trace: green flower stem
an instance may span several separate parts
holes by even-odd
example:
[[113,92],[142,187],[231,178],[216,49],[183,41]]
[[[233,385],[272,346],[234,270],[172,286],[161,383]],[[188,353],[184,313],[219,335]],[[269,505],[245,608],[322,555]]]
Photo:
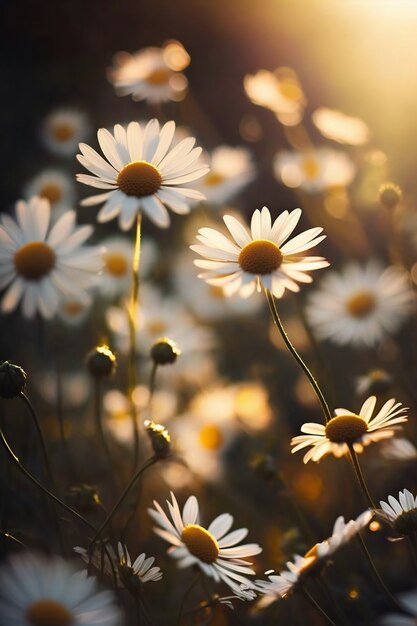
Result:
[[291,342],[284,328],[276,307],[274,296],[272,294],[269,289],[265,288],[265,293],[273,320],[279,331],[286,346],[294,358],[298,363],[306,375],[320,403],[326,423],[332,419],[329,407],[321,390],[318,383],[309,369]]
[[129,356],[128,379],[128,394],[130,405],[130,412],[133,426],[134,438],[134,462],[133,466],[135,472],[137,467],[139,458],[139,434],[137,422],[137,413],[135,404],[132,395],[136,386],[137,376],[137,356],[136,333],[136,317],[139,293],[139,275],[141,244],[141,222],[142,216],[139,211],[137,217],[134,251],[132,266],[132,288],[130,302],[128,308],[129,340],[130,341]]
[[365,481],[362,473],[357,455],[354,449],[353,444],[348,444],[350,456],[354,469],[358,482],[363,492],[368,503],[373,510],[377,508],[370,494]]
[[183,615],[186,602],[186,601],[192,590],[200,579],[200,573],[198,573],[189,586],[186,591],[182,599],[179,609],[176,625],[179,626],[181,625]]
[[323,617],[327,624],[331,626],[337,626],[337,625],[327,614],[313,597],[307,590],[304,585],[303,587],[302,585],[301,589],[307,599],[314,607],[320,614]]
[[360,531],[357,536],[361,549],[371,569],[376,580],[386,596],[391,606],[396,610],[398,610],[402,613],[409,613],[396,599],[385,584],[374,563],[370,554],[362,537]]
[[29,399],[22,390],[19,395],[27,407],[29,411],[35,426],[37,432],[43,455],[44,463],[48,478],[52,486],[56,486],[54,480],[48,453],[45,441],[43,436],[38,417],[32,404]]
[[97,529],[87,520],[77,512],[62,501],[55,495],[45,487],[22,465],[17,457],[8,443],[1,428],[0,430],[0,440],[12,462],[22,474],[44,494],[52,501],[63,508],[74,517],[85,524],[87,526],[94,531]]
[[157,456],[152,456],[145,462],[139,470],[137,470],[123,491],[119,498],[106,518],[99,528],[96,532],[93,538],[90,543],[90,549],[93,545],[102,534],[103,531],[107,526],[110,522],[124,500],[136,482],[145,471],[159,460]]

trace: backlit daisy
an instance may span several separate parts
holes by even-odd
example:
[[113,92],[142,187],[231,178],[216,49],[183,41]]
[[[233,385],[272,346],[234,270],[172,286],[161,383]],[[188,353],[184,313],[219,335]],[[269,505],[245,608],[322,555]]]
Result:
[[82,246],[94,229],[90,226],[75,227],[75,211],[66,211],[51,228],[50,221],[50,206],[48,201],[34,196],[28,203],[19,200],[16,205],[16,221],[6,215],[1,218],[0,233],[1,251],[0,288],[8,287],[0,305],[3,312],[12,312],[22,300],[22,310],[25,317],[33,317],[38,311],[42,317],[51,318],[58,311],[63,298],[74,297],[79,298],[81,302],[88,303],[89,297],[85,290],[93,284],[101,265],[98,248]]
[[289,188],[300,188],[310,192],[321,192],[333,187],[346,187],[353,181],[356,172],[356,168],[348,155],[342,151],[324,148],[304,152],[286,151],[279,151],[274,158],[273,166],[275,177]]
[[153,529],[155,533],[171,544],[168,553],[174,558],[178,560],[179,567],[183,568],[197,565],[205,575],[212,578],[218,583],[222,581],[228,585],[236,595],[241,595],[240,583],[251,589],[255,587],[247,576],[256,574],[245,558],[259,554],[262,550],[258,544],[250,544],[238,545],[247,535],[248,529],[244,528],[229,532],[233,522],[233,517],[227,513],[220,515],[209,525],[207,529],[199,524],[199,505],[195,496],[190,496],[186,502],[181,514],[175,495],[171,492],[172,503],[167,501],[171,520],[165,513],[159,504],[154,500],[155,509],[148,509],[150,516],[160,526]]
[[55,154],[62,156],[73,156],[76,152],[80,141],[85,141],[90,134],[90,126],[85,114],[74,109],[58,109],[50,113],[44,120],[42,130],[42,138],[44,143],[49,150]]
[[328,560],[337,550],[352,539],[358,533],[370,523],[373,513],[368,509],[355,519],[345,523],[343,516],[338,517],[334,525],[332,534],[328,539],[316,544],[303,556],[295,555],[293,561],[287,562],[287,569],[277,575],[268,575],[268,581],[256,580],[256,587],[264,596],[258,603],[258,608],[264,608],[280,598],[285,597],[295,590],[296,586],[303,584],[306,578],[320,573]]
[[260,70],[254,75],[247,75],[244,79],[244,88],[249,99],[255,104],[268,108],[274,112],[282,124],[290,126],[298,124],[303,118],[306,101],[302,88],[294,71],[289,68],[281,67],[272,72],[265,70]]
[[146,558],[146,554],[142,553],[132,562],[126,545],[119,543],[118,542],[119,570],[122,580],[131,577],[136,577],[143,583],[154,581],[158,581],[162,579],[162,573],[159,567],[153,566],[155,559],[154,557],[150,557]]
[[348,116],[339,111],[324,107],[320,107],[313,112],[312,117],[312,121],[324,137],[343,144],[356,145],[364,145],[369,139],[369,130],[366,124],[359,118]]
[[405,438],[396,438],[387,441],[382,444],[380,451],[381,456],[388,460],[403,461],[408,461],[417,459],[417,449],[411,441]]
[[403,536],[409,535],[417,531],[417,497],[414,497],[409,490],[405,489],[403,492],[399,491],[398,500],[392,496],[388,496],[388,502],[379,501],[383,512],[383,516],[390,524],[398,535]]
[[25,198],[28,199],[34,196],[45,198],[49,201],[53,210],[71,208],[74,201],[74,190],[73,179],[60,170],[54,169],[46,169],[29,181],[26,185],[24,191]]
[[74,625],[95,626],[115,626],[119,624],[120,614],[111,591],[98,591],[96,578],[87,576],[87,571],[78,571],[70,564],[58,557],[46,558],[26,553],[14,553],[0,570],[0,612],[3,624],[10,626],[70,626]]
[[108,71],[108,76],[118,95],[131,95],[133,100],[137,101],[144,100],[151,104],[155,104],[172,100],[177,101],[182,100],[186,93],[188,83],[186,77],[180,72],[187,67],[190,61],[190,57],[181,44],[176,41],[169,41],[162,48],[150,47],[141,50],[132,55],[126,52],[119,52],[114,59],[114,66]]
[[210,172],[200,179],[195,186],[205,195],[207,203],[219,204],[226,203],[244,189],[255,178],[255,169],[249,151],[244,148],[234,148],[226,146],[219,146],[210,154]]
[[79,162],[95,176],[77,173],[77,181],[107,191],[83,200],[81,204],[88,206],[105,202],[98,215],[98,222],[106,222],[119,215],[119,222],[122,230],[129,230],[139,210],[144,212],[157,226],[166,227],[171,223],[166,206],[176,213],[181,214],[189,213],[190,200],[204,200],[204,196],[196,190],[180,186],[197,179],[207,173],[209,168],[198,160],[202,149],[193,147],[196,139],[190,137],[183,140],[170,150],[175,131],[175,121],[167,122],[161,129],[158,121],[154,118],[144,128],[137,122],[131,122],[126,130],[120,125],[114,125],[114,135],[104,128],[99,129],[97,136],[100,146],[107,161],[88,145],[81,143],[79,147],[82,154],[76,155]]
[[191,245],[191,249],[206,258],[193,261],[196,266],[205,270],[199,277],[205,279],[211,285],[223,287],[225,293],[230,296],[238,291],[242,297],[249,297],[257,287],[259,291],[262,286],[268,289],[279,299],[286,289],[295,292],[300,291],[297,282],[310,283],[313,279],[305,272],[325,267],[330,264],[322,257],[308,257],[300,254],[321,242],[326,236],[321,234],[322,228],[312,228],[287,241],[299,221],[302,213],[301,209],[294,209],[291,213],[284,211],[272,224],[269,210],[264,206],[262,211],[256,210],[252,216],[250,233],[234,216],[225,215],[223,219],[233,239],[226,238],[221,232],[211,228],[200,228],[197,238],[203,245]]
[[371,443],[392,437],[397,429],[399,424],[407,421],[406,408],[392,398],[385,403],[377,414],[373,416],[376,403],[376,396],[371,396],[363,404],[358,415],[345,408],[339,408],[335,410],[335,416],[325,425],[314,423],[304,423],[300,430],[306,434],[292,438],[291,445],[293,446],[292,454],[308,446],[312,446],[303,459],[304,463],[311,461],[317,462],[330,453],[339,458],[347,454],[351,444],[357,453],[362,452],[364,447]]
[[309,295],[306,314],[315,334],[321,339],[328,339],[339,345],[374,346],[389,333],[395,333],[407,318],[415,305],[415,299],[406,273],[398,267],[390,266],[384,270],[377,262],[371,261],[365,266],[352,263],[345,267],[341,273],[331,272],[323,279],[318,290]]

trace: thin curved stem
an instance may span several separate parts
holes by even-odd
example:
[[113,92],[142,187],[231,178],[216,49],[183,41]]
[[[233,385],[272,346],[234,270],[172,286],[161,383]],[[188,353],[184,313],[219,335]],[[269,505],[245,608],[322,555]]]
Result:
[[179,626],[181,625],[183,615],[186,601],[193,588],[194,588],[197,582],[199,581],[200,577],[200,572],[192,581],[185,593],[182,599],[179,610],[176,624]]
[[357,535],[359,543],[367,561],[379,585],[388,599],[393,608],[400,611],[402,613],[408,613],[404,606],[401,605],[396,599],[385,584],[374,563],[370,554],[362,537],[360,531]]
[[329,407],[317,381],[291,342],[284,328],[276,307],[275,301],[273,296],[269,289],[265,288],[265,293],[273,320],[278,329],[285,344],[289,351],[305,373],[320,403],[326,423],[332,419]]
[[96,528],[92,524],[77,512],[62,501],[44,486],[22,465],[5,438],[3,431],[0,428],[0,439],[8,455],[11,459],[13,463],[24,476],[54,502],[59,505],[76,518],[81,521],[95,532]]
[[320,614],[324,619],[330,626],[337,626],[337,624],[331,619],[314,598],[307,590],[304,585],[300,588],[308,600]]
[[122,503],[129,492],[135,483],[139,478],[150,466],[154,464],[159,460],[157,456],[152,456],[145,462],[139,470],[137,470],[123,491],[119,498],[106,518],[97,531],[90,543],[90,547],[94,544],[101,535],[103,531],[110,522]]
[[4,531],[0,530],[0,535],[4,538],[22,547],[27,550],[29,550],[29,548],[26,544],[9,533]]
[[358,482],[364,494],[367,501],[372,509],[376,509],[377,508],[372,498],[368,489],[362,472],[360,466],[358,458],[353,446],[353,444],[348,444],[350,456],[355,472]]
[[130,301],[128,308],[129,340],[130,345],[129,349],[128,386],[128,394],[130,405],[130,412],[133,426],[134,440],[134,471],[136,471],[139,457],[139,434],[137,420],[136,407],[132,397],[133,392],[136,386],[137,376],[137,356],[136,333],[136,326],[137,310],[139,291],[139,285],[140,281],[139,276],[141,245],[141,213],[139,212],[137,216],[135,241],[132,268],[132,287]]
[[42,451],[45,467],[49,481],[54,485],[54,480],[52,470],[46,445],[40,425],[40,423],[35,410],[31,402],[24,392],[22,390],[19,395],[27,407],[29,411],[37,431],[38,436]]

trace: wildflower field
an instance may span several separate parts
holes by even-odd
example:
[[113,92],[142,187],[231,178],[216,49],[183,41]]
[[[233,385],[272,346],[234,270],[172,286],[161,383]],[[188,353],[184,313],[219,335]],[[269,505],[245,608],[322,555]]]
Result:
[[322,626],[414,626],[417,622],[417,241],[416,114],[417,0],[240,0],[68,1],[5,0],[2,6],[2,39],[5,45],[2,110],[3,165],[0,240],[0,626]]

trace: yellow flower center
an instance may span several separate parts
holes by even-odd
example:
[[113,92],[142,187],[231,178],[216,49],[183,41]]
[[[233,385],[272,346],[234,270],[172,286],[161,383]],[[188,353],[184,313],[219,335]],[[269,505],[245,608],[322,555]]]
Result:
[[203,426],[199,432],[199,441],[202,447],[209,450],[215,450],[219,449],[223,441],[223,437],[221,431],[216,425],[212,424],[207,424]]
[[333,418],[327,423],[325,431],[326,437],[331,441],[337,443],[353,443],[359,439],[363,435],[367,432],[368,428],[367,422],[361,417],[357,415],[340,415]]
[[48,274],[54,266],[56,258],[55,253],[49,245],[43,242],[38,241],[34,241],[25,244],[16,251],[14,257],[14,262],[17,273],[24,277],[27,280],[32,281],[39,280]]
[[173,72],[166,68],[159,68],[150,73],[147,77],[146,80],[147,83],[154,86],[164,85],[164,84],[168,83],[173,73]]
[[204,179],[205,184],[209,186],[215,186],[219,185],[224,182],[225,179],[223,175],[217,172],[212,172],[208,174],[207,174],[205,178]]
[[307,179],[312,180],[318,177],[320,172],[320,165],[316,159],[312,157],[308,157],[303,160],[301,166],[304,174]]
[[162,178],[158,169],[151,164],[145,161],[138,161],[127,164],[119,173],[117,179],[117,184],[122,192],[129,196],[143,197],[155,194],[161,186],[162,182]]
[[371,313],[375,309],[376,301],[375,296],[371,293],[366,291],[358,292],[349,298],[346,303],[346,307],[349,314],[355,317],[361,318],[365,317]]
[[68,141],[72,139],[74,135],[74,127],[67,122],[55,123],[52,129],[52,133],[55,139],[60,142],[64,142]]
[[219,547],[217,542],[213,535],[204,528],[198,525],[190,524],[185,527],[181,535],[181,539],[188,549],[191,554],[192,554],[205,563],[211,564],[211,563],[215,562],[219,554]]
[[53,600],[45,599],[41,599],[30,605],[26,612],[26,618],[31,626],[71,626],[74,622],[73,616],[67,608],[61,604]]
[[110,274],[116,277],[120,277],[126,275],[128,268],[128,264],[126,258],[122,255],[118,253],[113,253],[109,252],[111,253],[106,254],[104,259],[106,271]]
[[80,302],[76,301],[66,301],[63,307],[64,312],[71,317],[75,317],[79,314],[81,313],[83,307],[82,306]]
[[254,240],[244,246],[241,250],[238,260],[241,267],[245,272],[262,275],[271,273],[280,267],[283,260],[283,256],[279,248],[274,242],[267,240]]
[[301,98],[301,90],[297,82],[293,80],[285,80],[279,83],[279,87],[280,91],[284,97],[288,99],[288,100],[297,101]]
[[57,202],[62,199],[62,190],[57,184],[53,183],[47,183],[40,189],[39,194],[40,196],[49,200],[51,205]]

